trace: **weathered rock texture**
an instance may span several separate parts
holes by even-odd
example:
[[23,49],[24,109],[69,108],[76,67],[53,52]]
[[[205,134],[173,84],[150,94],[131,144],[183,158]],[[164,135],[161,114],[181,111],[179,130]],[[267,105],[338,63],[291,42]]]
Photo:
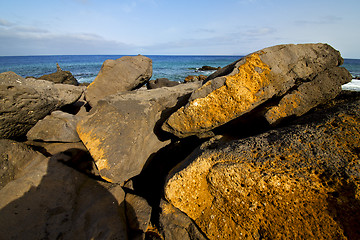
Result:
[[5,72],[0,74],[0,138],[16,138],[25,135],[30,128],[35,125],[38,120],[42,119],[51,112],[65,105],[73,103],[79,99],[82,93],[84,88],[65,84],[55,84],[44,80],[26,79],[12,72]]
[[41,76],[42,77],[36,78],[38,79],[50,81],[54,83],[68,84],[78,86],[79,84],[75,77],[74,77],[70,71],[63,71],[57,63],[57,72]]
[[35,151],[25,144],[17,142],[12,140],[4,139],[0,139],[0,189],[6,185],[6,184],[15,179],[18,174],[20,174],[23,169],[25,169],[28,164],[32,161],[36,159],[43,159],[44,157],[43,155]]
[[129,235],[136,236],[144,236],[145,239],[145,233],[148,229],[149,228],[152,209],[145,199],[137,195],[129,193],[127,193],[125,199],[126,216],[129,230],[130,230]]
[[149,81],[147,84],[147,89],[154,89],[164,87],[170,87],[174,86],[179,85],[179,83],[174,81],[172,81],[166,78],[160,78],[158,79]]
[[74,115],[60,111],[55,111],[43,119],[37,122],[35,126],[31,128],[27,134],[27,140],[37,140],[51,142],[79,142],[80,140],[76,131],[76,125],[79,118]]
[[316,112],[303,119],[298,125],[271,131],[257,136],[231,142],[220,146],[215,143],[205,144],[190,156],[170,174],[165,187],[165,194],[169,202],[192,218],[207,236],[212,239],[360,239],[360,233],[360,164],[359,160],[360,146],[360,98],[357,93],[356,101],[331,108],[324,112]]
[[103,178],[113,182],[122,183],[132,177],[139,174],[147,160],[160,149],[170,143],[170,141],[162,138],[160,126],[168,116],[186,102],[191,92],[200,86],[197,82],[196,83],[184,84],[169,88],[161,88],[152,90],[138,91],[115,95],[109,97],[99,102],[97,106],[93,111],[91,115],[80,120],[77,126],[77,131],[81,140],[89,150]]
[[0,190],[0,233],[1,239],[79,239],[127,239],[127,232],[123,201],[125,195],[120,186],[98,182],[75,170],[65,165],[60,161],[66,161],[69,156],[64,154],[59,154],[51,158],[32,161],[18,178],[8,184]]
[[252,110],[267,101],[272,100],[264,114],[270,125],[290,116],[299,116],[320,103],[333,98],[341,91],[341,85],[352,80],[351,76],[347,70],[338,66],[343,63],[340,53],[327,44],[304,44],[302,45],[281,45],[263,49],[245,57],[216,72],[208,78],[206,83],[192,94],[188,104],[180,109],[169,118],[164,125],[163,129],[172,133],[179,137],[184,137],[209,131],[234,119]]
[[167,240],[190,240],[194,239],[201,240],[205,240],[207,239],[192,220],[185,214],[167,202],[162,199],[160,205],[161,211],[159,221],[160,225],[160,229],[163,236]]
[[144,84],[151,78],[152,74],[152,60],[144,56],[139,55],[133,57],[127,56],[120,58],[116,60],[107,60],[104,62],[98,75],[92,83],[87,87],[86,94],[86,99],[91,106],[95,106],[97,102],[107,96],[112,95],[119,92],[132,90]]

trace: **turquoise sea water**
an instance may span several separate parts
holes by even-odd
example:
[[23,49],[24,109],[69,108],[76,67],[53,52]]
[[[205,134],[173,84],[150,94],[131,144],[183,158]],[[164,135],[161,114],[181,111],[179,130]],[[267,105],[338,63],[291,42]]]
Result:
[[[39,77],[56,71],[56,63],[58,63],[63,70],[70,71],[79,82],[92,82],[97,75],[104,61],[108,59],[116,59],[122,57],[121,55],[56,55],[52,56],[0,56],[0,72],[12,71],[24,77],[29,76]],[[184,80],[187,75],[208,75],[212,73],[211,71],[200,72],[197,69],[203,66],[223,67],[241,58],[241,56],[171,56],[149,55],[153,62],[153,74],[152,79],[163,78],[167,78],[171,80],[180,82]],[[353,77],[360,77],[360,59],[345,59],[343,66],[349,70]],[[360,89],[360,80],[354,80],[348,86],[351,88],[355,87]]]

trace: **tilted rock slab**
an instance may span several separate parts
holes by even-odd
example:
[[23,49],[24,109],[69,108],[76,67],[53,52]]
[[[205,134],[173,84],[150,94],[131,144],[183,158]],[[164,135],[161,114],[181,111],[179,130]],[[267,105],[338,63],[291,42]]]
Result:
[[85,88],[64,84],[55,84],[51,82],[43,80],[39,80],[28,78],[26,79],[12,72],[5,72],[0,74],[0,138],[15,138],[26,135],[27,131],[36,124],[38,120],[42,119],[51,112],[60,108],[65,105],[74,103],[80,98]]
[[317,113],[306,119],[299,125],[271,131],[257,136],[231,142],[220,146],[215,143],[206,143],[171,172],[165,186],[165,195],[169,202],[192,218],[209,239],[354,239],[359,239],[360,217],[360,163],[359,159],[360,141],[360,96],[358,95],[356,102],[344,105],[321,114]]
[[127,56],[120,58],[116,60],[106,60],[103,64],[100,71],[95,79],[87,88],[85,95],[87,100],[91,106],[95,106],[98,101],[106,97],[122,91],[130,91],[139,86],[144,84],[151,78],[152,74],[152,60],[144,56],[139,55],[133,57]]
[[201,86],[197,83],[183,84],[172,87],[167,87],[151,90],[142,90],[110,96],[103,100],[99,101],[97,106],[93,109],[91,115],[80,120],[77,126],[77,131],[81,140],[87,148],[94,159],[102,177],[107,180],[113,182],[122,183],[130,178],[139,174],[149,157],[163,147],[169,144],[169,140],[161,139],[157,136],[157,132],[161,130],[161,125],[169,115],[180,107],[179,104],[185,104],[191,92]]
[[267,48],[251,54],[227,66],[211,75],[203,86],[194,92],[186,105],[173,114],[164,124],[163,129],[172,133],[179,137],[185,137],[209,131],[234,119],[248,112],[269,100],[280,97],[280,101],[265,112],[265,117],[271,125],[288,116],[300,116],[318,104],[335,97],[341,90],[341,85],[351,81],[351,75],[345,68],[337,67],[343,63],[340,53],[327,44],[303,44],[301,45],[280,45]]

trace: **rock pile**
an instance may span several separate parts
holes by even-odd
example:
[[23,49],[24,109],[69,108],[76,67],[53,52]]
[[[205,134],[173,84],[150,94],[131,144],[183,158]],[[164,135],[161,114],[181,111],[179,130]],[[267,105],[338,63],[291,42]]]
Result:
[[[358,160],[360,152],[360,94],[355,92],[341,92],[341,85],[352,80],[351,76],[341,65],[343,60],[338,52],[327,44],[276,45],[251,54],[217,71],[208,77],[191,80],[187,83],[175,84],[165,80],[149,81],[152,74],[152,60],[144,56],[128,57],[106,61],[94,82],[86,88],[33,79],[25,79],[11,72],[0,74],[0,197],[0,235],[2,239],[250,239],[360,239],[360,233],[360,164]],[[150,89],[139,88],[147,83]]]

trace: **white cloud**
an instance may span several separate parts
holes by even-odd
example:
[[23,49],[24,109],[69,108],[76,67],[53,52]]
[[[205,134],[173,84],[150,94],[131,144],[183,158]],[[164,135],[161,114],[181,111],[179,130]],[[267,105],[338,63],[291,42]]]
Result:
[[335,24],[340,22],[344,19],[342,18],[337,16],[327,15],[329,16],[324,16],[317,19],[309,20],[299,20],[295,21],[296,24],[305,25],[314,25],[331,24]]
[[0,17],[0,26],[6,27],[10,27],[14,25],[14,24],[4,19],[1,19]]

